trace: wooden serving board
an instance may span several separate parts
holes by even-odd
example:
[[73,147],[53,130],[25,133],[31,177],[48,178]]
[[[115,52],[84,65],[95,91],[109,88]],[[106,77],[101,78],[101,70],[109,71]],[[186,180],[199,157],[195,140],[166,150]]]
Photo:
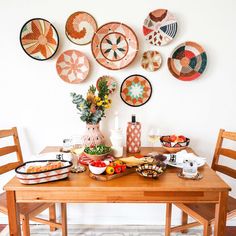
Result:
[[110,175],[106,174],[97,175],[92,173],[93,172],[89,172],[89,176],[94,179],[100,181],[109,181],[109,180],[117,178],[128,175],[129,174],[134,173],[136,171],[136,167],[132,167],[134,168],[128,168],[124,171],[126,172],[124,172],[117,174]]

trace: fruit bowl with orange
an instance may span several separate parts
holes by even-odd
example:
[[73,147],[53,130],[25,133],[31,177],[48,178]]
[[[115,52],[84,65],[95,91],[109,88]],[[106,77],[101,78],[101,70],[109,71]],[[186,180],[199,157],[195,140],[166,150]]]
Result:
[[167,136],[162,136],[160,139],[162,146],[165,149],[169,152],[171,153],[175,153],[184,149],[189,145],[190,139],[186,137],[183,135],[165,135]]

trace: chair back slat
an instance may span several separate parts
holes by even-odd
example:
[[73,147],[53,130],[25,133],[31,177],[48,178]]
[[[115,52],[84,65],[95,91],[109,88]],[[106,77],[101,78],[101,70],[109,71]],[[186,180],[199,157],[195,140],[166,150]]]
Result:
[[236,141],[236,132],[232,132],[224,131],[222,135],[222,137],[233,141]]
[[234,160],[236,160],[236,151],[228,148],[223,148],[222,146],[225,139],[229,140],[236,141],[236,132],[230,132],[223,130],[225,129],[220,129],[217,141],[213,159],[211,168],[214,170],[222,173],[236,179],[236,169],[232,169],[232,168],[225,165],[219,164],[219,160],[221,156],[225,156]]
[[222,173],[236,179],[236,170],[231,168],[227,166],[216,164],[215,164],[214,168],[215,168],[214,170]]
[[0,130],[0,138],[13,137],[14,145],[10,146],[1,147],[0,150],[0,156],[2,156],[2,157],[11,153],[16,153],[17,157],[17,160],[16,160],[0,166],[0,174],[2,174],[14,169],[23,163],[23,159],[20,144],[18,134],[16,127],[11,128],[13,129],[5,130]]
[[0,130],[0,138],[2,138],[12,136],[14,135],[14,130],[13,129],[10,129],[6,130]]
[[219,155],[227,156],[228,157],[232,159],[236,160],[236,151],[230,149],[224,148],[220,148],[219,151]]
[[8,146],[0,148],[0,156],[3,156],[17,151],[18,150],[16,145],[12,145],[14,146]]
[[16,162],[12,162],[4,165],[0,167],[0,174],[2,174],[12,170],[15,169],[23,163],[19,161]]

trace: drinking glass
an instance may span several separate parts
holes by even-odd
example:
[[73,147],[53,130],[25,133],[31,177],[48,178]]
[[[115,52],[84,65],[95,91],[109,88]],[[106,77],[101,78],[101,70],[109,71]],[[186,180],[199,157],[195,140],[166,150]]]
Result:
[[82,165],[79,163],[79,159],[84,150],[85,146],[83,145],[81,141],[81,137],[74,137],[72,138],[73,148],[71,152],[72,156],[72,161],[73,165],[71,169],[71,172],[78,173],[85,171],[86,168]]
[[152,148],[152,152],[148,154],[150,155],[153,156],[154,156],[158,154],[158,153],[154,151],[154,149],[155,143],[159,141],[160,137],[160,129],[155,127],[151,127],[148,132],[148,140],[151,144]]

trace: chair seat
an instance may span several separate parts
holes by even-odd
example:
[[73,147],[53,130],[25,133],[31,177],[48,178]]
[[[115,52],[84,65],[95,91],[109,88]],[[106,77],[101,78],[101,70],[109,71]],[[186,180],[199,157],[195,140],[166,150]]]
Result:
[[[204,204],[196,204],[192,203],[194,204],[183,204],[195,212],[202,217],[209,221],[213,221],[215,217],[215,204],[208,203]],[[236,211],[236,199],[232,197],[229,196],[228,199],[227,214],[234,213],[235,215]]]
[[[45,209],[47,209],[53,203],[20,203],[19,205],[19,209],[20,215],[29,216],[34,216],[34,213],[39,213],[44,210]],[[0,212],[7,214],[7,205],[6,196],[6,192],[0,194]],[[40,212],[38,212],[39,210]]]

